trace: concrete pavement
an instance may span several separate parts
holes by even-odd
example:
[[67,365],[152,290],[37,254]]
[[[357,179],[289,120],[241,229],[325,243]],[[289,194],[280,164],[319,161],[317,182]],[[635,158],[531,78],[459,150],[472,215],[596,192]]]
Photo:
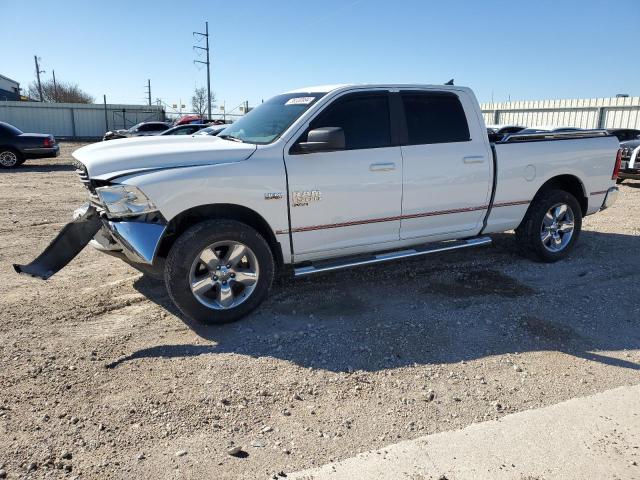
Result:
[[382,479],[386,480],[469,479],[519,479],[526,480],[575,479],[640,479],[640,385],[621,387],[591,396],[574,399],[548,407],[509,415],[499,420],[474,424],[460,430],[439,433],[400,443],[325,466],[287,475],[292,480],[355,480]]

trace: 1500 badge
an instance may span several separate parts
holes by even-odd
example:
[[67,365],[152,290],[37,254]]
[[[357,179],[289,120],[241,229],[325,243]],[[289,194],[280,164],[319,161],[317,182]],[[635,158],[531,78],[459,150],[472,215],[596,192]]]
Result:
[[292,192],[293,197],[292,200],[292,207],[304,206],[308,206],[311,202],[315,201],[319,201],[322,199],[320,190],[312,190],[310,191],[296,191]]

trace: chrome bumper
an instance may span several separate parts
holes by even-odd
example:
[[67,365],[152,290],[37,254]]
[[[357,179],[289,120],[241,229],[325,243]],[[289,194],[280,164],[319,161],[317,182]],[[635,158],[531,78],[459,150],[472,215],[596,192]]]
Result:
[[[149,265],[153,263],[158,247],[166,229],[166,225],[140,222],[126,221],[112,222],[114,221],[103,220],[103,224],[109,235],[112,238],[129,260],[136,263],[141,263]],[[104,245],[100,243],[101,237],[106,237],[101,230],[92,242],[92,246],[99,245],[98,249],[103,249]],[[107,248],[111,251],[115,248]]]
[[[114,221],[102,218],[102,227],[88,244],[101,251],[114,252],[122,252],[130,261],[149,265],[153,263],[157,249],[166,230],[166,224],[151,223],[131,221]],[[74,212],[74,218],[81,216],[89,205],[85,205]]]
[[613,187],[609,188],[605,196],[605,198],[601,207],[601,211],[602,210],[606,209],[612,206],[617,200],[617,198],[619,194],[619,188],[617,187]]

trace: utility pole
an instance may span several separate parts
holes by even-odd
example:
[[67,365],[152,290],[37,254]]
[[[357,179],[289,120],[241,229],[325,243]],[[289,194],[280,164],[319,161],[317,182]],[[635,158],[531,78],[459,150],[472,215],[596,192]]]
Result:
[[109,130],[108,122],[108,118],[107,105],[106,95],[103,95],[104,107],[105,125],[105,132]]
[[207,69],[207,96],[208,100],[207,102],[208,120],[211,120],[211,98],[210,75],[210,56],[209,41],[208,20],[205,24],[205,33],[197,32],[193,32],[193,35],[199,35],[201,40],[204,36],[205,40],[205,47],[196,46],[192,47],[195,49],[204,50],[206,53],[206,61],[194,60],[194,63],[198,63],[205,64]]
[[147,89],[148,105],[151,106],[151,92],[150,79],[148,79],[147,85]]
[[59,101],[58,97],[57,82],[56,84],[55,70],[52,70],[53,79],[54,91],[54,98],[55,102],[57,102]]
[[40,70],[37,55],[34,55],[35,65],[37,78],[37,82],[40,99],[40,102],[44,102],[43,97],[41,82],[40,78],[40,74],[45,72],[44,70]]

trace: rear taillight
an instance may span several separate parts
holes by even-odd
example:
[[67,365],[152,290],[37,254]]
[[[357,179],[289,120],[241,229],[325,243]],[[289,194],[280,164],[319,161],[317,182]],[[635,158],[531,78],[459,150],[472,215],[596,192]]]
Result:
[[612,175],[612,180],[616,180],[618,179],[618,175],[621,167],[622,155],[622,149],[618,149],[617,153],[614,167]]
[[45,138],[43,143],[43,147],[48,148],[49,148],[53,147],[54,143],[53,139],[50,137],[46,138]]

